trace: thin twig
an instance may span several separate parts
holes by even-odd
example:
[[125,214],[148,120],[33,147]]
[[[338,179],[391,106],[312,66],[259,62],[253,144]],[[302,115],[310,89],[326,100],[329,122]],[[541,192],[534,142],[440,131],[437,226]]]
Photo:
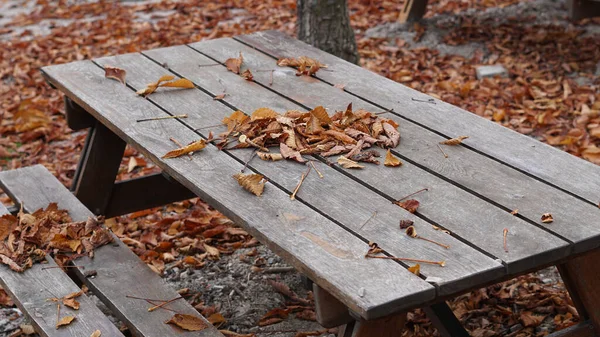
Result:
[[270,86],[272,86],[273,82],[273,76],[274,70],[271,70],[269,85]]
[[359,229],[360,230],[362,230],[365,225],[376,216],[377,212],[378,211],[374,211],[370,217],[363,223]]
[[323,179],[324,177],[322,173],[317,169],[314,163],[314,161],[310,161],[310,163],[313,168],[317,173],[320,179]]
[[436,144],[440,151],[441,151],[445,158],[448,158],[449,157],[443,150],[440,146],[439,144]]
[[54,266],[50,267],[46,267],[40,268],[43,270],[59,268],[63,269],[64,268],[74,268],[85,269],[85,266]]
[[124,297],[128,298],[141,300],[157,302],[165,302],[165,300],[157,299],[150,299],[148,298],[138,297],[130,295],[127,295]]
[[308,168],[306,172],[304,173],[302,173],[300,180],[290,197],[291,200],[295,200],[296,195],[300,188],[303,182],[309,173],[312,167],[307,165]]
[[389,113],[393,113],[394,111],[394,109],[388,109],[390,110],[381,111],[383,112],[374,113],[374,115],[379,115]]
[[505,252],[509,253],[508,252],[507,239],[508,229],[506,228],[504,228],[503,233],[503,244]]
[[[185,147],[182,144],[172,137],[170,137],[169,140],[171,141],[181,148]],[[190,152],[187,154],[190,159],[190,161],[193,159],[192,156],[194,152]]]
[[419,259],[405,258],[385,256],[378,256],[370,254],[365,255],[366,258],[371,258],[388,259],[396,261],[403,261],[421,263],[431,264],[435,264],[439,265],[443,267],[445,266],[445,261],[439,261],[423,260]]
[[175,298],[174,298],[164,302],[164,303],[155,306],[148,309],[148,312],[151,312],[157,309],[161,308],[166,305],[174,301],[181,299],[183,299],[184,298],[180,296]]
[[414,195],[420,193],[424,191],[428,191],[428,188],[424,188],[420,190],[419,190],[404,197],[397,200],[396,201],[398,202]]
[[257,149],[254,149],[254,150],[251,155],[245,163],[242,169],[241,170],[242,174],[245,171],[250,162],[255,157],[257,153]]
[[187,118],[188,116],[187,114],[184,114],[180,115],[176,115],[166,116],[156,117],[143,119],[139,119],[135,122],[141,122],[150,121],[161,120],[177,118]]
[[203,67],[216,66],[221,65],[220,63],[216,63],[214,64],[198,65],[198,67]]
[[414,237],[425,241],[430,242],[445,248],[448,249],[450,248],[450,246],[428,239],[418,235]]
[[60,321],[60,311],[61,309],[60,304],[61,303],[57,302],[57,322],[56,324],[57,326]]
[[411,98],[412,101],[423,102],[425,103],[436,104],[436,103],[433,98],[429,98],[428,100],[421,100],[419,99]]

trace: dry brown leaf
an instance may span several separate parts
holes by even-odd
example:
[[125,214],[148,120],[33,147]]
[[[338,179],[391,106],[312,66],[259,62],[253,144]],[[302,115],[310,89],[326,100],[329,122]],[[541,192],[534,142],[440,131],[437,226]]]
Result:
[[280,153],[273,153],[257,152],[257,156],[261,159],[267,161],[278,161],[284,159],[283,155]]
[[263,107],[256,109],[251,115],[251,121],[253,121],[261,119],[274,119],[278,117],[279,115],[277,112],[269,108]]
[[126,75],[126,71],[123,69],[116,67],[108,66],[104,66],[105,72],[105,78],[109,78],[114,79],[120,82],[125,85],[126,83],[126,79],[125,81]]
[[62,326],[66,326],[72,323],[76,318],[75,316],[66,316],[62,318],[61,318],[59,322],[55,325],[57,329]]
[[344,168],[349,169],[360,169],[364,168],[364,166],[360,165],[356,162],[347,158],[344,156],[339,156],[336,162]]
[[400,229],[405,229],[413,225],[414,223],[414,221],[406,219],[404,219],[399,221],[399,225]]
[[23,272],[24,270],[22,267],[17,264],[17,263],[7,256],[3,254],[0,254],[0,259],[3,264],[7,265],[14,271],[19,272]]
[[204,149],[206,147],[206,143],[204,139],[199,140],[191,143],[186,146],[170,151],[161,158],[167,159],[170,158],[175,158],[186,154]]
[[417,235],[415,227],[411,225],[412,226],[407,227],[406,230],[406,234],[409,236],[414,238],[418,236]]
[[440,142],[440,144],[453,146],[461,144],[463,140],[469,138],[469,136],[458,136],[458,137],[450,139]]
[[534,327],[540,325],[546,317],[546,315],[537,315],[530,311],[522,311],[520,315],[520,319],[522,323],[525,327],[530,327],[530,326]]
[[541,217],[541,221],[544,223],[552,223],[554,221],[553,217],[551,213],[544,213]]
[[213,100],[221,100],[225,98],[225,96],[229,95],[226,93],[222,93],[224,94],[215,95],[217,96],[213,97]]
[[90,336],[91,337],[101,337],[101,331],[99,330],[97,330],[93,332]]
[[64,295],[64,299],[71,299],[76,298],[82,295],[83,295],[83,290],[79,290],[81,291],[74,292],[69,294],[65,296]]
[[172,324],[177,326],[185,330],[192,331],[200,331],[208,328],[208,324],[204,322],[201,318],[196,316],[185,314],[175,314],[171,319],[165,322],[167,324]]
[[10,214],[7,214],[0,217],[0,242],[3,242],[13,231],[18,225],[18,219],[14,216]]
[[518,215],[519,211],[519,209],[513,209],[515,210],[511,211],[511,214],[514,215]]
[[280,152],[284,159],[291,159],[301,163],[307,162],[306,161],[302,156],[299,151],[294,150],[284,143],[280,143]]
[[314,74],[321,68],[326,68],[327,66],[314,59],[304,56],[296,58],[282,58],[278,59],[277,64],[279,66],[288,66],[297,67],[297,71],[296,75],[299,76],[303,74],[310,75]]
[[312,111],[311,109],[310,114],[314,116],[320,121],[321,125],[329,125],[333,122],[332,121],[326,110],[323,106],[317,106]]
[[223,124],[228,126],[233,125],[241,125],[247,122],[247,121],[251,118],[242,112],[242,111],[238,110],[234,112],[229,116],[225,117],[222,121]]
[[146,88],[140,89],[135,93],[142,96],[148,96],[154,92],[160,87],[190,88],[194,88],[194,84],[190,80],[182,78],[172,81],[175,77],[171,75],[164,75],[156,82],[148,84]]
[[369,249],[367,255],[372,254],[370,255],[375,255],[380,253],[384,251],[379,247],[377,243],[373,242],[369,242],[368,245],[369,245]]
[[249,69],[246,69],[245,71],[240,74],[240,76],[246,80],[251,81],[253,80],[253,75]]
[[183,78],[178,79],[173,81],[160,84],[159,87],[166,87],[185,88],[194,88],[194,84],[190,80]]
[[208,322],[217,327],[221,325],[227,321],[221,313],[215,313],[207,317]]
[[393,203],[403,208],[412,213],[416,212],[420,204],[418,200],[412,199],[408,199],[410,200],[402,201],[394,201]]
[[383,129],[388,138],[391,140],[391,146],[395,148],[399,145],[400,141],[400,134],[398,130],[397,131],[397,126],[392,125],[391,123],[385,122],[386,123],[382,123]]
[[218,331],[227,337],[255,337],[257,336],[253,333],[247,334],[241,334],[227,330],[220,330]]
[[289,316],[290,309],[285,309],[277,308],[268,312],[259,320],[258,325],[261,326],[265,326],[281,322]]
[[76,300],[73,298],[68,298],[70,299],[65,298],[64,300],[63,298],[63,304],[75,310],[79,310],[80,307],[80,303]]
[[386,157],[384,163],[385,166],[394,167],[402,166],[403,164],[397,157],[393,156],[390,149],[388,149],[386,155]]
[[50,118],[44,112],[34,108],[35,105],[29,100],[24,100],[20,105],[18,111],[14,114],[13,119],[15,122],[15,130],[18,132],[25,132],[35,130],[35,129],[47,127],[50,123]]
[[249,174],[245,175],[241,173],[239,173],[233,176],[243,188],[252,193],[258,196],[262,195],[266,182],[263,176],[259,174]]
[[408,268],[408,272],[409,271],[414,274],[418,276],[420,275],[420,266],[419,264],[415,264],[414,266]]
[[243,59],[242,53],[240,52],[238,58],[230,58],[225,61],[225,65],[228,70],[233,72],[237,74],[240,74],[240,70]]

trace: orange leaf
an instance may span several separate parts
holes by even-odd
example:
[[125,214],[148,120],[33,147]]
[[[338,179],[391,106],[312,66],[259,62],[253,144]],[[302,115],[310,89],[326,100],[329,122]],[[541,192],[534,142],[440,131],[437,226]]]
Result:
[[541,217],[541,221],[544,223],[550,223],[554,221],[553,217],[551,213],[544,213]]
[[288,317],[290,309],[285,309],[277,308],[268,312],[259,320],[258,325],[260,326],[264,326],[274,324],[282,321]]
[[384,165],[386,166],[393,167],[397,167],[403,165],[403,164],[399,159],[392,155],[391,151],[389,148],[387,151],[385,160]]
[[194,84],[190,80],[183,78],[181,78],[174,81],[170,82],[163,83],[158,86],[163,87],[167,87],[186,88],[194,88]]
[[71,316],[64,316],[56,325],[57,330],[59,327],[68,325],[72,323],[76,318],[77,317]]
[[275,118],[280,115],[275,111],[269,108],[263,107],[257,109],[252,113],[251,117],[251,121],[253,121],[261,119],[275,119]]
[[99,330],[97,330],[93,332],[90,336],[91,337],[101,337],[101,331]]
[[204,322],[201,318],[196,316],[185,314],[175,314],[171,319],[165,322],[165,323],[169,324],[173,324],[185,330],[192,331],[200,331],[208,328],[208,324]]
[[105,71],[105,78],[109,78],[114,79],[120,82],[125,85],[126,83],[125,79],[126,75],[126,71],[123,69],[115,67],[110,66],[106,66],[104,67]]
[[453,146],[461,144],[463,140],[469,138],[468,136],[458,136],[458,137],[450,139],[440,142],[440,144],[449,145]]
[[191,143],[186,146],[170,151],[162,157],[166,159],[170,158],[174,158],[193,152],[201,150],[206,147],[206,143],[204,139],[199,140]]
[[414,266],[408,268],[409,271],[414,274],[418,276],[419,274],[420,276],[420,266],[419,264],[415,264]]
[[229,71],[231,71],[237,74],[240,74],[240,70],[243,59],[242,53],[240,52],[238,58],[230,58],[225,61],[225,65]]
[[403,202],[401,201],[394,201],[393,203],[403,208],[412,213],[416,212],[420,204],[419,201],[418,201],[414,199],[410,199]]
[[63,304],[69,307],[70,307],[75,310],[78,310],[80,306],[80,303],[76,300],[72,298],[68,299],[64,299],[63,301]]
[[243,188],[252,193],[258,196],[262,195],[266,181],[262,175],[258,174],[250,174],[246,175],[239,173],[233,176]]
[[215,313],[206,318],[212,325],[218,326],[226,322],[226,320],[221,313]]
[[252,81],[253,79],[253,75],[249,69],[246,69],[240,76],[245,79],[249,81]]

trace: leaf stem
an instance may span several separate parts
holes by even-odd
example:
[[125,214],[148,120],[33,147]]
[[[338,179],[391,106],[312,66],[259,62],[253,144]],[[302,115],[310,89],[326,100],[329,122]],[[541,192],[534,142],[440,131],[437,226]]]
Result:
[[295,200],[296,195],[300,188],[303,183],[303,182],[309,173],[312,167],[307,165],[308,168],[306,172],[304,173],[302,173],[300,180],[290,197],[291,200]]
[[157,309],[161,308],[166,305],[174,301],[181,299],[183,299],[184,298],[180,296],[175,298],[165,301],[159,305],[155,305],[155,306],[148,309],[148,312],[151,312]]
[[405,199],[422,192],[427,191],[428,191],[428,188],[424,188],[420,190],[419,190],[408,195],[404,197],[397,200],[395,201],[398,202],[399,202]]
[[365,225],[376,216],[377,212],[378,211],[374,211],[370,217],[363,223],[359,229],[360,230],[362,230]]
[[141,122],[150,121],[161,120],[177,118],[187,118],[188,116],[187,114],[184,114],[180,115],[176,115],[166,116],[156,117],[143,119],[139,119],[135,122]]
[[445,261],[437,261],[425,260],[409,258],[403,258],[391,256],[378,256],[370,254],[368,254],[364,257],[369,258],[388,259],[396,261],[403,261],[420,263],[433,264],[440,265],[438,266],[444,267],[445,265]]
[[436,144],[440,151],[441,151],[445,158],[448,158],[449,157],[443,150],[440,146],[439,144]]

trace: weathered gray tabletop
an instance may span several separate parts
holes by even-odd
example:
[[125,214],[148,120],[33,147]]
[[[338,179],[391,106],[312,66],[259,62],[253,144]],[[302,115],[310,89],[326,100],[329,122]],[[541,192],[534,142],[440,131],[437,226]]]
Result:
[[[415,307],[431,305],[454,295],[546,266],[567,263],[560,268],[565,276],[579,266],[570,257],[600,248],[600,167],[592,164],[448,104],[408,88],[274,31],[46,67],[42,70],[49,82],[68,96],[71,114],[84,110],[99,122],[93,130],[78,178],[77,195],[90,209],[113,216],[135,206],[117,208],[137,191],[157,189],[165,192],[136,207],[189,197],[186,188],[241,225],[363,319],[372,320]],[[220,121],[237,109],[249,113],[263,106],[282,112],[294,109],[305,111],[321,105],[332,111],[345,109],[349,102],[356,108],[380,113],[400,124],[401,144],[391,151],[405,163],[400,169],[370,164],[363,170],[348,170],[315,155],[316,165],[325,178],[309,174],[293,202],[289,197],[306,167],[292,161],[268,162],[256,159],[249,162],[248,169],[269,178],[264,194],[257,198],[241,188],[232,176],[240,171],[252,153],[252,149],[219,151],[213,144],[190,158],[160,159],[165,153],[177,147],[170,140],[171,136],[184,144],[225,131]],[[112,186],[126,141],[161,168],[165,175]],[[144,99],[134,93],[165,74],[193,80],[196,89],[157,91]],[[376,242],[390,256],[446,262],[445,267],[422,263],[419,277],[406,269],[414,263],[365,258],[369,241]],[[313,76],[296,76],[296,69],[276,66],[276,59],[306,55],[328,65]],[[242,52],[244,66],[252,71],[255,79],[250,82],[227,70],[223,63]],[[420,236],[449,245],[449,249],[407,236],[398,227],[400,219],[411,219]],[[421,204],[414,215],[391,202],[425,187],[429,190],[414,196]],[[119,67],[127,71],[127,86],[104,77],[104,66]],[[462,135],[470,136],[459,146],[443,146],[447,159],[440,151],[439,142]],[[136,123],[137,119],[184,114],[189,118]],[[570,282],[573,291],[588,292],[577,280]],[[594,277],[583,272],[571,278],[590,281]],[[544,213],[551,213],[555,221],[548,223],[540,221]],[[592,311],[584,298],[578,309]],[[225,98],[212,99],[226,92]]]

